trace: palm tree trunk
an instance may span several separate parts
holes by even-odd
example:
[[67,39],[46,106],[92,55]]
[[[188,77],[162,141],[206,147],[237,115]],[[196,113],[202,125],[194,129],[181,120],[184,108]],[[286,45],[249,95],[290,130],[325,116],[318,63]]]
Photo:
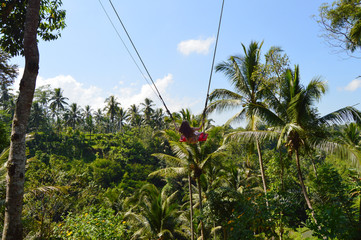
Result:
[[359,231],[360,235],[358,236],[361,236],[361,193],[359,196],[360,200],[359,207]]
[[193,221],[193,208],[192,191],[191,178],[190,174],[188,174],[189,190],[190,206],[190,221],[191,227],[190,225],[191,233],[191,240],[194,240],[194,236]]
[[317,221],[314,215],[314,211],[312,207],[312,205],[308,196],[306,188],[304,184],[301,168],[300,166],[299,155],[298,149],[295,149],[296,161],[298,176],[300,183],[302,191],[308,207],[311,211],[311,216],[312,214],[313,219],[317,225]]
[[281,177],[280,175],[281,179],[281,189],[283,192],[284,188],[284,162],[282,156],[282,151],[283,150],[279,149],[279,153],[281,168]]
[[312,157],[311,155],[311,160],[313,168],[315,175],[316,179],[317,177],[317,171],[315,163],[313,158]]
[[5,216],[2,239],[5,240],[19,240],[23,239],[23,228],[21,219],[21,215],[23,207],[23,200],[25,176],[25,169],[26,157],[25,152],[26,148],[25,141],[26,130],[34,93],[36,80],[39,68],[39,54],[37,42],[37,30],[39,22],[40,0],[29,0],[26,9],[26,17],[24,29],[24,44],[25,66],[24,73],[20,83],[20,92],[16,104],[15,112],[12,125],[10,152],[7,167],[7,171],[6,184],[7,182],[5,209]]
[[262,181],[263,183],[263,187],[265,195],[266,203],[266,204],[268,208],[267,191],[267,187],[265,178],[263,162],[260,146],[259,142],[260,141],[256,140],[257,150],[258,154],[259,162],[261,173]]
[[[201,215],[201,217],[203,213],[202,200],[202,193],[200,181],[200,176],[199,178],[198,176],[197,181],[199,196],[199,206]],[[200,221],[201,227],[201,240],[205,240],[204,235],[204,225],[203,220]]]

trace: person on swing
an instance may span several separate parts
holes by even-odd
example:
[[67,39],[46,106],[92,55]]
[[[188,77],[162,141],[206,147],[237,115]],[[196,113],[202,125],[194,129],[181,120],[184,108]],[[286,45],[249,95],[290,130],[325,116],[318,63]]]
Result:
[[188,121],[184,120],[178,130],[186,139],[186,142],[193,144],[197,143],[201,132],[198,132],[198,130],[202,129],[203,125],[204,122],[202,122],[201,126],[196,128],[197,127],[191,127]]

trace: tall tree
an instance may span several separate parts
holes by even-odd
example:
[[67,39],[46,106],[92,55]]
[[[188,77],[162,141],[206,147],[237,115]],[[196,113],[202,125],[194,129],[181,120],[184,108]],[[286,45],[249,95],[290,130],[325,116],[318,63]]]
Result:
[[0,103],[2,107],[3,110],[7,109],[11,96],[9,93],[9,87],[13,82],[17,75],[17,65],[13,65],[9,63],[10,58],[9,54],[5,52],[0,50]]
[[141,103],[142,108],[143,106],[142,111],[143,111],[145,124],[151,125],[152,116],[154,113],[154,109],[152,107],[155,105],[151,99],[147,98],[145,98],[144,103]]
[[[260,73],[261,68],[260,61],[260,51],[263,43],[251,42],[248,49],[242,44],[244,56],[232,56],[226,61],[221,63],[216,66],[216,71],[224,73],[231,83],[235,90],[235,92],[225,89],[215,89],[210,95],[210,99],[211,103],[208,108],[209,112],[216,111],[222,111],[230,109],[242,107],[241,111],[235,114],[232,118],[228,120],[226,124],[228,124],[246,119],[248,123],[248,130],[255,131],[258,127],[259,119],[257,116],[252,110],[252,105],[265,105],[264,101],[264,94],[263,81],[264,79]],[[265,196],[267,193],[267,188],[260,143],[258,139],[255,140],[257,149],[262,180]]]
[[49,113],[50,115],[49,108],[49,103],[51,96],[53,92],[50,88],[50,85],[47,85],[36,88],[34,95],[34,101],[38,102],[40,107],[42,108],[45,114],[45,116],[50,118]]
[[[253,106],[253,111],[264,120],[278,132],[278,147],[285,145],[289,153],[295,156],[298,178],[300,183],[301,189],[308,207],[310,209],[315,222],[317,222],[314,216],[314,211],[304,181],[301,165],[301,151],[307,151],[310,149],[315,148],[333,152],[336,148],[336,143],[331,137],[325,129],[328,124],[337,123],[353,120],[360,121],[360,115],[358,111],[351,107],[343,108],[322,117],[320,117],[314,104],[319,101],[325,92],[327,87],[326,83],[317,78],[312,79],[307,86],[303,86],[300,82],[299,67],[295,66],[294,72],[289,69],[286,72],[281,91],[282,98],[280,102],[278,98],[270,92],[267,95],[272,108],[269,108],[259,105]],[[269,136],[266,131],[255,133],[255,135],[260,135]],[[267,131],[270,134],[276,137],[275,132]],[[273,113],[271,109],[275,109]]]
[[114,120],[116,116],[119,111],[120,107],[119,108],[120,103],[119,103],[114,95],[113,95],[109,97],[105,100],[106,105],[107,104],[105,108],[107,116],[110,118],[112,127],[112,131],[114,131]]
[[[202,215],[203,203],[201,177],[212,162],[225,155],[216,139],[213,141],[209,140],[203,144],[186,144],[178,141],[179,137],[172,131],[167,131],[165,135],[168,139],[171,147],[171,149],[175,156],[161,153],[152,154],[159,159],[163,160],[167,163],[167,167],[151,173],[151,175],[171,176],[173,175],[188,176],[188,179],[190,199],[191,223],[193,218],[192,210],[193,210],[191,186],[191,177],[195,180],[197,184],[199,201],[199,208]],[[205,239],[204,225],[203,221],[200,221],[202,239]],[[219,134],[219,129],[214,129],[209,133],[213,135]]]
[[130,120],[130,124],[133,126],[141,126],[143,119],[141,115],[140,114],[139,107],[137,105],[133,104],[129,107],[128,112]]
[[51,103],[50,104],[50,109],[53,111],[57,118],[57,124],[59,124],[60,114],[61,112],[65,110],[65,105],[67,105],[69,104],[65,101],[69,99],[68,98],[63,96],[63,91],[60,89],[62,88],[55,88],[52,96],[50,99]]
[[97,127],[97,130],[100,131],[104,128],[104,117],[103,113],[101,109],[97,109],[99,110],[95,111],[94,115],[94,119]]
[[46,127],[46,124],[48,120],[46,117],[44,109],[40,106],[39,102],[33,102],[28,125],[30,131],[37,131],[42,128]]
[[92,110],[90,106],[91,105],[86,105],[84,109],[83,115],[84,121],[84,129],[89,132],[90,136],[90,140],[91,138],[91,134],[94,129],[94,123],[93,119]]
[[327,42],[334,46],[351,52],[351,53],[361,48],[361,0],[335,0],[332,4],[326,3],[322,4],[319,10],[319,17],[318,21],[323,29],[325,30],[325,34],[323,35]]
[[123,131],[124,125],[125,127],[126,122],[129,118],[129,116],[126,110],[121,107],[119,110],[117,117],[118,117],[119,127],[120,131]]
[[154,127],[158,129],[164,129],[165,127],[164,116],[163,109],[159,108],[157,109],[156,109],[154,114],[153,117]]
[[61,1],[39,0],[30,0],[26,1],[11,1],[3,2],[0,6],[0,21],[1,37],[0,46],[13,56],[20,54],[25,55],[25,69],[20,84],[20,91],[16,104],[12,127],[10,151],[7,167],[7,176],[6,205],[4,225],[2,240],[14,239],[19,240],[23,238],[21,216],[23,201],[26,156],[25,153],[25,138],[29,115],[35,89],[36,78],[38,74],[39,64],[39,54],[37,42],[38,33],[45,40],[51,40],[59,36],[59,30],[65,27],[64,21],[65,13],[57,8],[62,5]]
[[82,118],[82,109],[76,104],[78,103],[73,103],[69,106],[71,107],[66,111],[64,118],[66,123],[74,129],[76,128],[77,124],[81,123],[83,119]]

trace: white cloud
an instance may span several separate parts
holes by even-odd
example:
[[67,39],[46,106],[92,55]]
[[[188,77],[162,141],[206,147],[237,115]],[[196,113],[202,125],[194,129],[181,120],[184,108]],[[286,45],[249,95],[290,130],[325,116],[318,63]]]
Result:
[[[44,86],[49,84],[51,89],[57,88],[61,88],[63,91],[63,96],[68,98],[68,104],[76,103],[83,107],[89,104],[94,110],[99,108],[103,108],[105,99],[103,90],[95,86],[84,86],[84,84],[77,81],[70,75],[60,75],[55,77],[46,79],[41,76],[38,76],[36,84],[36,87]],[[24,69],[19,69],[19,74],[17,79],[14,85],[15,91],[17,91]]]
[[354,91],[359,88],[361,88],[361,79],[356,79],[352,80],[345,88],[344,86],[344,90],[349,91]]
[[201,38],[197,40],[193,39],[180,42],[178,45],[178,51],[184,55],[189,55],[192,53],[202,54],[204,55],[208,54],[210,47],[214,42],[215,41],[215,37],[210,37],[206,39],[201,39]]
[[[152,89],[150,85],[149,84],[145,84],[140,87],[140,88],[135,86],[138,84],[132,83],[130,88],[120,88],[119,93],[118,99],[121,103],[123,107],[128,108],[130,105],[135,104],[137,105],[144,101],[145,98],[149,98],[154,100],[156,103],[155,99],[156,101],[158,94],[154,93],[155,90],[153,86],[154,91]],[[162,97],[165,97],[162,95],[166,95],[166,91],[169,86],[173,81],[173,74],[169,74],[163,78],[159,79],[156,80],[155,83]]]
[[[122,86],[118,86],[108,91],[95,86],[86,86],[82,83],[79,82],[70,75],[60,75],[55,77],[46,79],[41,76],[38,76],[36,87],[50,85],[50,89],[59,88],[63,89],[63,96],[68,98],[68,104],[76,103],[83,107],[89,104],[93,110],[103,109],[105,105],[104,101],[109,96],[114,95],[123,108],[127,109],[130,105],[134,104],[138,105],[143,102],[145,98],[149,98],[153,100],[156,105],[155,107],[164,108],[162,103],[157,96],[158,96],[151,88],[149,84],[145,83],[141,85],[133,83],[128,84],[128,87]],[[173,81],[173,74],[169,74],[164,77],[154,81],[162,97],[170,111],[174,112],[179,111],[183,108],[192,108],[200,104],[204,100],[187,96],[181,97],[176,97],[171,94],[169,88]],[[14,92],[18,90],[21,77],[23,74],[23,69],[19,69],[19,76],[14,85]],[[125,83],[118,83],[121,85],[125,85]]]

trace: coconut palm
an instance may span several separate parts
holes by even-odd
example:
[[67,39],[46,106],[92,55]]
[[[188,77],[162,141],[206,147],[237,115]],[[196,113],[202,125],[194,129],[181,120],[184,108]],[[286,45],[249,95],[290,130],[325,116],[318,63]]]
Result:
[[107,104],[105,108],[106,114],[109,117],[111,121],[112,130],[114,131],[114,120],[120,108],[119,106],[120,104],[117,100],[115,96],[113,95],[109,97],[105,100],[106,105]]
[[58,132],[60,129],[60,119],[59,117],[61,112],[65,110],[65,105],[67,105],[69,104],[65,101],[69,99],[63,96],[63,90],[62,92],[61,88],[55,88],[53,93],[50,99],[50,108],[53,113],[56,117],[56,123],[58,126]]
[[139,107],[137,105],[133,104],[129,107],[128,112],[130,120],[130,124],[133,126],[141,126],[143,120],[141,115],[140,114]]
[[178,236],[185,235],[176,228],[180,225],[178,219],[180,213],[178,204],[175,203],[177,192],[167,195],[165,186],[160,192],[153,184],[145,184],[133,198],[127,199],[125,204],[130,205],[135,202],[135,206],[130,211],[125,214],[125,218],[128,219],[136,224],[138,229],[134,234],[132,239],[178,239]]
[[295,156],[298,177],[300,182],[301,188],[308,207],[310,209],[315,222],[317,222],[314,216],[313,208],[304,183],[303,178],[300,161],[301,151],[307,151],[313,148],[333,152],[341,147],[331,138],[332,136],[324,129],[331,124],[352,120],[359,121],[360,115],[358,111],[352,107],[343,108],[322,117],[321,118],[313,104],[319,101],[325,92],[327,87],[326,83],[317,78],[312,79],[309,84],[305,87],[300,83],[299,68],[296,64],[294,72],[289,69],[286,72],[281,91],[281,99],[277,98],[271,91],[266,94],[271,108],[255,104],[251,106],[252,110],[255,114],[263,119],[272,127],[274,131],[266,131],[255,133],[249,133],[250,136],[263,137],[275,136],[278,140],[277,145],[279,149],[284,144],[290,154]]
[[96,131],[100,132],[103,128],[104,124],[104,117],[103,113],[101,109],[97,109],[94,113],[94,119]]
[[[215,147],[214,143],[210,140],[201,144],[191,144],[181,143],[178,141],[179,135],[172,131],[167,131],[165,134],[169,141],[172,151],[175,156],[161,153],[153,154],[157,158],[166,162],[167,163],[167,167],[151,173],[150,175],[173,176],[177,175],[180,176],[188,176],[188,182],[190,194],[190,211],[193,209],[192,196],[191,178],[196,179],[199,199],[199,207],[201,214],[203,209],[202,201],[202,197],[201,176],[204,172],[211,164],[214,161],[220,157],[224,156],[224,152],[222,152],[223,147]],[[201,221],[201,234],[203,240],[204,238],[204,230],[203,221]],[[191,222],[192,222],[193,212],[190,212]],[[216,135],[216,133],[210,133],[210,135]],[[191,231],[194,232],[191,224]],[[215,129],[216,132],[218,129]],[[192,238],[193,239],[193,233]]]
[[84,130],[89,132],[90,140],[92,135],[91,136],[93,129],[94,131],[94,124],[93,117],[92,113],[93,111],[89,105],[86,105],[82,114],[83,116],[83,124]]
[[340,131],[336,131],[335,141],[339,144],[338,148],[339,146],[340,151],[337,152],[338,155],[341,155],[341,157],[346,157],[352,161],[357,167],[359,171],[361,170],[360,165],[361,167],[361,126],[355,123],[350,123],[345,125],[345,127]]
[[121,107],[120,108],[117,115],[118,122],[120,131],[122,131],[124,127],[125,126],[127,121],[129,118],[129,116],[126,110]]
[[52,91],[50,88],[50,85],[49,85],[39,87],[35,90],[34,97],[34,102],[38,102],[40,105],[44,110],[46,115],[50,114],[49,113],[49,110],[48,105],[51,97]]
[[[351,160],[357,167],[360,172],[361,160],[361,125],[354,123],[348,123],[341,131],[337,131],[335,140],[339,145],[339,151],[337,152],[341,157],[345,157]],[[359,196],[360,200],[359,201],[359,231],[361,234],[361,182],[358,177],[354,177],[353,181],[355,185],[351,191],[351,196],[354,197]]]
[[151,99],[147,98],[145,98],[144,103],[139,104],[143,107],[142,110],[144,115],[144,119],[145,123],[149,125],[151,124],[152,116],[154,113],[154,109],[152,107],[155,105]]
[[[232,56],[226,61],[221,63],[216,66],[216,72],[223,72],[229,80],[234,88],[234,92],[227,89],[216,89],[210,94],[210,98],[211,103],[208,108],[208,112],[221,111],[242,107],[241,111],[237,113],[227,121],[226,126],[233,122],[238,122],[243,120],[247,120],[248,126],[247,128],[251,131],[257,130],[260,120],[252,110],[252,105],[260,105],[265,106],[264,99],[264,90],[263,85],[264,81],[260,72],[260,51],[263,43],[251,42],[248,49],[242,44],[244,56]],[[255,142],[257,149],[264,192],[267,195],[267,188],[263,161],[261,151],[260,143],[257,138]]]
[[31,130],[39,131],[37,130],[40,128],[46,126],[47,120],[45,112],[45,108],[44,110],[40,105],[39,102],[34,102],[32,106],[31,111],[29,118],[29,124],[28,128]]
[[164,129],[165,125],[164,122],[165,124],[164,120],[164,116],[163,109],[159,108],[157,109],[156,109],[154,114],[153,115],[153,119],[154,127],[158,129]]
[[77,124],[81,123],[82,121],[82,109],[76,104],[78,103],[72,103],[70,106],[70,107],[66,112],[64,116],[64,121],[65,119],[66,124],[73,128],[75,128]]
[[92,110],[90,105],[86,105],[84,109],[83,114],[84,119],[88,118],[88,117],[92,116]]
[[62,88],[55,88],[52,96],[50,99],[50,107],[56,114],[58,118],[60,111],[64,111],[65,109],[65,105],[67,105],[69,104],[65,101],[69,99],[68,98],[63,96],[63,91],[60,89]]

